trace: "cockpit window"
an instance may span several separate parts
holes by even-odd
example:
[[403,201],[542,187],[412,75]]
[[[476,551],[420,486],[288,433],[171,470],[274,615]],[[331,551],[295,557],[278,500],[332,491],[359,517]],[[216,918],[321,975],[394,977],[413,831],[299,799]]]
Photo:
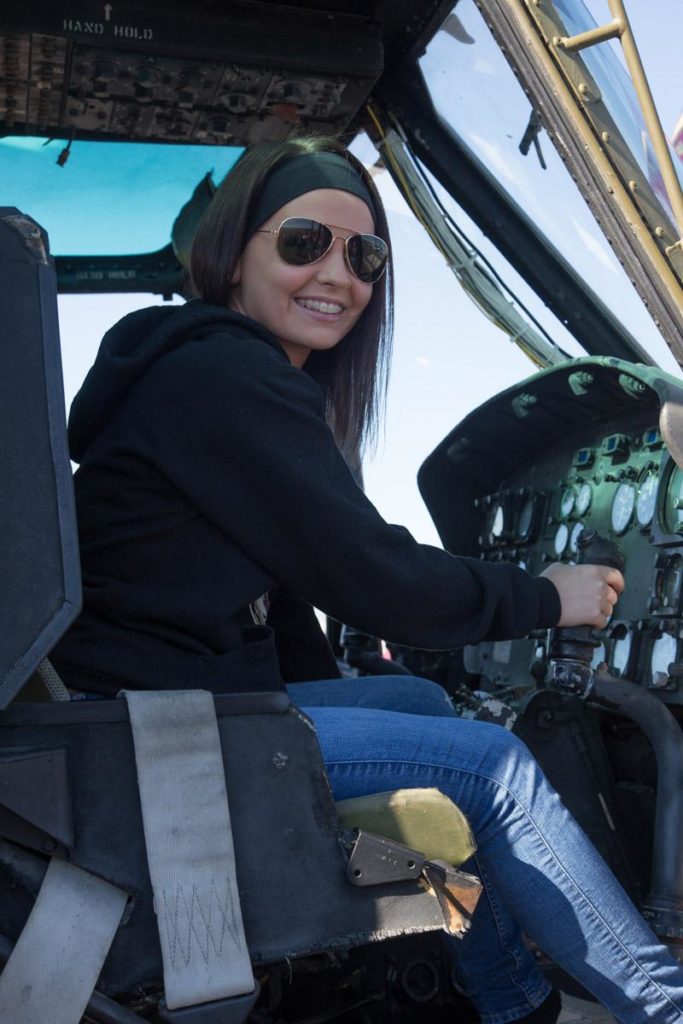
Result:
[[[586,280],[663,366],[675,366],[653,322],[643,319],[643,306],[542,126],[537,115],[472,0],[459,0],[421,59],[420,66],[437,112],[572,266]],[[651,146],[645,147],[642,120],[633,88],[619,58],[610,46],[602,45],[584,53],[594,64],[590,67],[610,98],[612,117],[628,122],[629,142],[640,147],[641,165],[661,180]],[[571,32],[581,32],[596,25],[581,0],[555,0],[557,8]]]
[[8,137],[0,140],[0,180],[4,182],[3,205],[14,206],[28,213],[47,229],[52,252],[61,255],[118,255],[156,251],[169,243],[173,221],[206,173],[213,170],[214,182],[219,182],[243,151],[239,147],[176,146],[153,144],[66,141],[27,137]]

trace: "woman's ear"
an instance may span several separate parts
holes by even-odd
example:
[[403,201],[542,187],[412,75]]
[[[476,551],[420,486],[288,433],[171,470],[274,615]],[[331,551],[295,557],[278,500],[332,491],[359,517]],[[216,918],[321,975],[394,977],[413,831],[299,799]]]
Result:
[[238,259],[230,279],[229,283],[231,287],[235,287],[240,283],[241,275],[241,259]]

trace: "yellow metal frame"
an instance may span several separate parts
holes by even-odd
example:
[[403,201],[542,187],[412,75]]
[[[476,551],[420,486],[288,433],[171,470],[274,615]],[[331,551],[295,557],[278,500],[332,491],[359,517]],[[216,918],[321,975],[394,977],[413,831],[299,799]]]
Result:
[[625,8],[623,0],[608,0],[613,19],[610,23],[576,36],[559,38],[558,45],[570,52],[576,52],[604,41],[617,38],[621,41],[627,66],[631,75],[643,116],[659,165],[680,236],[673,246],[681,246],[683,237],[683,195],[640,56]]

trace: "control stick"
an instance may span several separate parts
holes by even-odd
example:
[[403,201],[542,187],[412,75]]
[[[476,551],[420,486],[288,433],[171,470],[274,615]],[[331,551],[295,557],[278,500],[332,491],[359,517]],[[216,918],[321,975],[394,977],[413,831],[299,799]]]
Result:
[[[642,730],[653,748],[657,765],[657,786],[650,889],[641,911],[659,937],[674,944],[677,953],[683,944],[683,859],[680,854],[683,844],[683,735],[679,723],[659,697],[632,682],[613,677],[606,671],[595,671],[590,664],[596,644],[589,626],[553,629],[550,642],[550,682],[564,692],[590,699],[590,704],[608,714],[629,718]],[[616,545],[602,538],[593,530],[584,530],[578,541],[580,563],[606,565],[623,571],[624,559]]]
[[[550,670],[550,682],[560,690],[585,698],[589,697],[593,689],[595,674],[591,664],[594,651],[600,642],[594,638],[591,625],[583,625],[572,627],[557,627],[551,631],[549,650]],[[623,572],[625,563],[624,555],[616,544],[600,536],[594,529],[584,529],[578,537],[578,564],[604,565]]]

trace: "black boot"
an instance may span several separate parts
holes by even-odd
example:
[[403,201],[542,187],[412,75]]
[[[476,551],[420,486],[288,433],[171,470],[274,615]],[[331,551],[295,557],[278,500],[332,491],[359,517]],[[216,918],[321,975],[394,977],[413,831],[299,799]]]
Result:
[[559,1016],[561,1009],[561,1001],[559,992],[553,989],[541,1005],[539,1006],[529,1014],[517,1020],[514,1024],[555,1024]]

